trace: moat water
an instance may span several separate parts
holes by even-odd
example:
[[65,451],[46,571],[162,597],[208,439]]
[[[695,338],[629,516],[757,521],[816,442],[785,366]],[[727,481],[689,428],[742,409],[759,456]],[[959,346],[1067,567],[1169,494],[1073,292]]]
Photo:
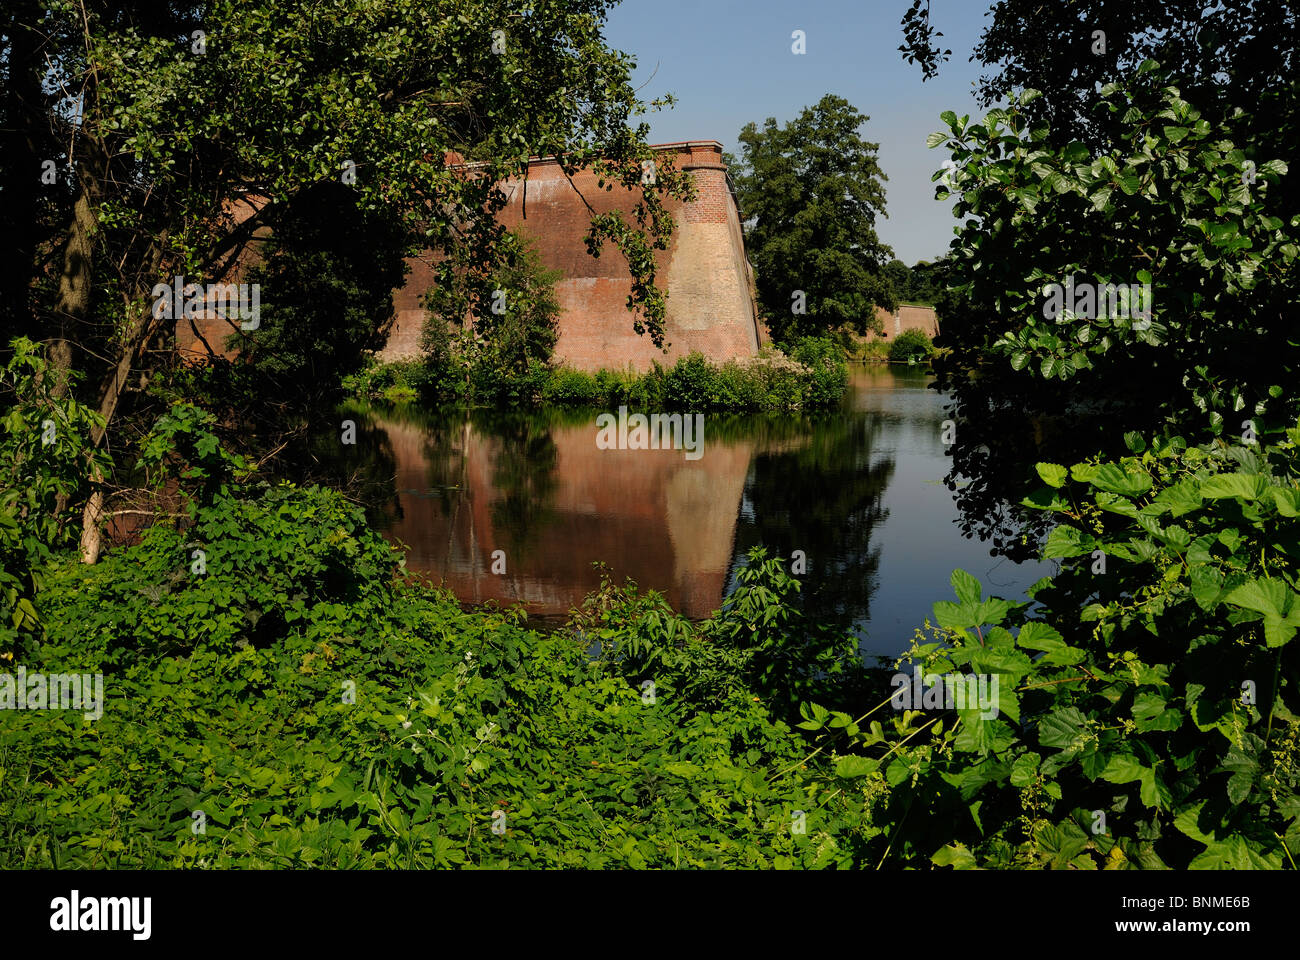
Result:
[[614,575],[663,592],[674,607],[692,617],[705,617],[719,606],[753,546],[802,564],[806,611],[815,617],[840,620],[860,637],[864,652],[889,656],[905,650],[937,600],[952,599],[948,576],[958,566],[980,579],[988,593],[1021,600],[1030,584],[1053,570],[1051,564],[1016,564],[990,556],[988,545],[962,537],[952,494],[943,483],[949,463],[943,442],[944,397],[932,389],[926,369],[881,365],[851,366],[851,389],[840,410],[812,416],[704,416],[702,443],[691,458],[684,449],[629,449],[640,444],[597,444],[597,411],[436,413],[405,408],[369,410],[362,427],[375,454],[369,470],[387,473],[388,502],[379,521],[390,538],[408,545],[408,567],[443,582],[465,602],[521,603],[539,621],[562,618],[600,583],[599,561]]

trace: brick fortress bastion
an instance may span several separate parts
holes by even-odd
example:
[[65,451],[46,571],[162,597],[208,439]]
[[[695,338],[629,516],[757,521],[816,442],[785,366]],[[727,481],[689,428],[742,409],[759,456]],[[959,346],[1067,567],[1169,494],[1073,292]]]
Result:
[[[618,186],[602,190],[595,172],[584,168],[568,178],[553,156],[531,159],[526,176],[501,183],[507,202],[497,216],[502,225],[531,239],[545,268],[561,274],[555,286],[561,308],[554,361],[589,372],[601,368],[647,370],[655,360],[668,364],[695,350],[717,363],[753,356],[769,339],[754,297],[754,277],[746,255],[738,208],[718,141],[691,141],[653,146],[654,150],[691,176],[697,196],[688,203],[666,196],[663,203],[675,222],[667,250],[656,251],[657,283],[667,294],[664,351],[633,330],[634,317],[626,305],[633,284],[625,258],[612,243],[606,243],[600,258],[589,255],[585,242],[592,214],[619,211],[631,221],[639,192]],[[407,259],[409,270],[404,284],[392,292],[394,313],[380,358],[388,362],[418,356],[426,312],[422,301],[435,282],[431,253]],[[221,356],[235,355],[223,342],[238,326],[206,309],[196,318],[176,319],[176,350],[188,360],[205,357],[210,346]],[[904,304],[892,313],[877,307],[881,339],[892,339],[907,328],[919,328],[933,339],[939,332],[934,308]],[[238,280],[257,259],[264,228],[238,258],[227,280]],[[230,211],[241,222],[266,200],[249,194]]]
[[[587,371],[604,368],[647,370],[653,361],[670,362],[695,350],[718,362],[755,355],[761,340],[737,204],[728,182],[721,144],[713,140],[656,145],[654,149],[692,177],[697,198],[687,204],[670,197],[664,201],[676,224],[667,250],[657,252],[659,286],[667,292],[664,353],[632,329],[634,317],[626,307],[632,278],[621,252],[607,242],[599,258],[589,255],[584,240],[592,219],[587,204],[598,213],[621,211],[630,220],[638,195],[617,185],[611,192],[600,188],[594,172],[582,169],[569,180],[554,157],[530,160],[527,176],[501,184],[508,200],[498,217],[502,225],[533,240],[544,267],[561,272],[555,290],[561,307],[554,361]],[[406,284],[394,293],[395,323],[380,357],[390,361],[417,355],[425,314],[421,299],[433,286],[433,270],[428,258],[412,258]]]

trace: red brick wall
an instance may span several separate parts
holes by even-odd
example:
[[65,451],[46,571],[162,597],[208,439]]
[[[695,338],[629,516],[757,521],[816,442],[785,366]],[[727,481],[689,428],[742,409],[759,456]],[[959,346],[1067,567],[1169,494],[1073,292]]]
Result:
[[[632,278],[621,252],[608,242],[597,259],[589,256],[584,239],[594,212],[622,212],[631,223],[638,194],[615,185],[612,190],[601,189],[593,172],[581,171],[570,180],[553,158],[532,161],[526,180],[507,181],[502,187],[509,198],[499,220],[533,239],[544,266],[563,274],[555,289],[562,308],[555,359],[586,371],[602,367],[648,369],[653,361],[670,362],[695,349],[718,361],[754,355],[760,343],[739,215],[727,184],[720,144],[711,140],[657,146],[660,157],[692,175],[698,195],[693,202],[665,201],[676,225],[668,249],[657,253],[658,284],[667,294],[664,351],[633,331],[634,315],[626,308]],[[406,284],[393,292],[395,319],[381,357],[389,361],[418,354],[425,314],[421,299],[433,286],[433,260],[427,255],[409,260]],[[186,320],[176,323],[177,349],[189,357],[207,353]],[[231,332],[231,325],[212,317],[194,323],[218,352],[227,353],[219,343]],[[264,198],[248,198],[236,215],[241,220]],[[246,268],[252,257],[244,256],[239,265]]]
[[[208,356],[209,351],[233,360],[238,351],[227,347],[226,343],[231,336],[240,333],[240,321],[220,317],[215,310],[210,310],[195,318],[187,319],[179,316],[175,318],[174,335],[175,348],[181,359],[188,361],[200,360]],[[269,229],[262,227],[254,231],[252,236],[239,250],[229,249],[222,252],[222,257],[234,255],[233,265],[224,279],[213,281],[223,283],[237,283],[246,278],[248,270],[259,261],[261,244],[269,235]],[[241,195],[225,204],[225,212],[237,223],[243,223],[268,201],[263,195],[249,193]],[[159,282],[174,285],[174,277],[161,277]],[[193,282],[195,278],[184,278],[186,282]]]
[[932,307],[916,305],[901,305],[895,313],[891,313],[881,308],[877,308],[877,315],[883,325],[880,337],[892,340],[900,333],[910,329],[919,329],[932,339],[938,336],[939,331],[936,311]]
[[[562,308],[555,360],[588,371],[599,367],[647,369],[653,360],[669,361],[696,349],[717,361],[748,356],[757,352],[758,339],[739,217],[727,185],[720,144],[712,141],[665,145],[655,148],[667,159],[693,176],[698,198],[687,205],[671,199],[666,204],[677,225],[668,249],[657,254],[658,284],[668,294],[664,352],[632,330],[633,316],[626,307],[632,279],[621,253],[608,242],[597,259],[588,254],[584,240],[593,214],[619,211],[630,220],[638,195],[615,184],[612,190],[601,190],[592,171],[581,171],[570,180],[553,158],[531,162],[526,180],[509,181],[502,186],[509,199],[500,216],[502,224],[533,238],[544,266],[563,273],[555,289]],[[396,325],[381,356],[391,360],[417,353],[424,313],[419,301],[433,281],[428,260],[413,260],[406,285],[395,293]]]

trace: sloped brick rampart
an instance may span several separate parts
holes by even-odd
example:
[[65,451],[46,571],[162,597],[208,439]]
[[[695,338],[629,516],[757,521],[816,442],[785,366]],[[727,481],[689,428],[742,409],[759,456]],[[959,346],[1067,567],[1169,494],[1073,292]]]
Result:
[[[499,216],[502,224],[533,239],[545,267],[562,272],[555,289],[562,308],[555,359],[579,369],[620,368],[648,369],[654,360],[670,362],[694,349],[717,361],[753,356],[759,346],[750,276],[736,204],[728,186],[719,143],[704,141],[657,146],[661,156],[692,175],[698,197],[689,204],[670,199],[665,204],[677,223],[669,248],[657,254],[658,283],[668,294],[664,353],[632,329],[634,317],[626,307],[632,279],[622,254],[608,243],[596,259],[589,255],[584,241],[593,213],[620,211],[630,220],[639,195],[616,184],[612,190],[600,189],[594,172],[582,170],[570,179],[553,158],[533,160],[526,178],[502,184],[509,200]],[[392,360],[417,354],[424,313],[420,300],[432,286],[432,267],[426,259],[415,259],[404,287],[395,292],[396,323],[381,358]]]

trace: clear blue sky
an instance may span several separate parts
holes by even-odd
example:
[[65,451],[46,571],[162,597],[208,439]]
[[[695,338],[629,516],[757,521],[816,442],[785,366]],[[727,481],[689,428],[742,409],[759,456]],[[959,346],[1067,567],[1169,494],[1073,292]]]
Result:
[[[930,177],[946,157],[941,149],[927,150],[924,137],[944,126],[938,118],[945,109],[977,115],[973,86],[981,68],[967,61],[986,23],[986,0],[932,0],[932,19],[953,54],[936,78],[922,83],[920,68],[905,62],[897,49],[902,41],[900,21],[911,0],[626,0],[610,14],[607,35],[610,45],[636,57],[635,83],[646,101],[671,93],[679,100],[673,109],[647,115],[654,142],[713,139],[737,153],[736,137],[745,123],[774,117],[782,124],[829,92],[842,96],[870,118],[862,132],[867,141],[880,143],[879,159],[886,174],[887,218],[878,222],[879,237],[907,264],[941,255],[948,247],[954,223],[949,202],[936,202]],[[793,55],[791,33],[797,29],[805,31],[807,54]]]

